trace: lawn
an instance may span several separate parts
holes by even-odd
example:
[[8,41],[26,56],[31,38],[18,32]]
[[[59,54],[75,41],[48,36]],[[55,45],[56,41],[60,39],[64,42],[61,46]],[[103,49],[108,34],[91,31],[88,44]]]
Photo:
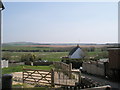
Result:
[[2,70],[2,74],[10,74],[14,72],[20,72],[24,69],[22,68],[35,69],[47,70],[51,70],[52,66],[31,66],[25,65],[21,65],[19,66],[14,66],[6,68],[3,68]]

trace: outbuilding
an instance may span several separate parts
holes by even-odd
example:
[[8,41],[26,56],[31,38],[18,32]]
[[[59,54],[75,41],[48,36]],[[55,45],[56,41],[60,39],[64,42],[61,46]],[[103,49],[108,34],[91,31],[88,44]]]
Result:
[[80,59],[84,58],[84,53],[78,44],[76,47],[71,50],[68,56],[69,58],[74,59]]

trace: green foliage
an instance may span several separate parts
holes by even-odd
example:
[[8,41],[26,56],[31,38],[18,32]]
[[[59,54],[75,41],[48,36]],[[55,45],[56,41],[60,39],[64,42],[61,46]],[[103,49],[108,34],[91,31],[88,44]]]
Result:
[[10,60],[11,58],[11,53],[9,52],[5,52],[7,53],[3,53],[2,56],[2,60]]
[[21,61],[31,61],[31,62],[35,61],[36,57],[34,54],[28,53],[29,54],[25,54],[21,56]]

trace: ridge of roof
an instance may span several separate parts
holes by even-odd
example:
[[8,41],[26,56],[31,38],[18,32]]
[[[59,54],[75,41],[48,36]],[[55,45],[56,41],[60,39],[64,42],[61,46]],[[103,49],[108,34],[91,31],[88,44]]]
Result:
[[71,55],[79,48],[80,48],[78,44],[77,46],[70,51],[69,55]]

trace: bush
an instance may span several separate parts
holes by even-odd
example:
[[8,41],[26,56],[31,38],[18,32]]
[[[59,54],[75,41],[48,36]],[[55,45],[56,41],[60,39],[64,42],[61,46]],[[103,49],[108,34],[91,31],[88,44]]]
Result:
[[10,60],[11,58],[11,54],[7,52],[2,55],[2,60]]
[[30,53],[31,54],[25,54],[21,56],[21,60],[22,62],[27,61],[31,61],[32,62],[36,60],[36,56],[35,55]]

